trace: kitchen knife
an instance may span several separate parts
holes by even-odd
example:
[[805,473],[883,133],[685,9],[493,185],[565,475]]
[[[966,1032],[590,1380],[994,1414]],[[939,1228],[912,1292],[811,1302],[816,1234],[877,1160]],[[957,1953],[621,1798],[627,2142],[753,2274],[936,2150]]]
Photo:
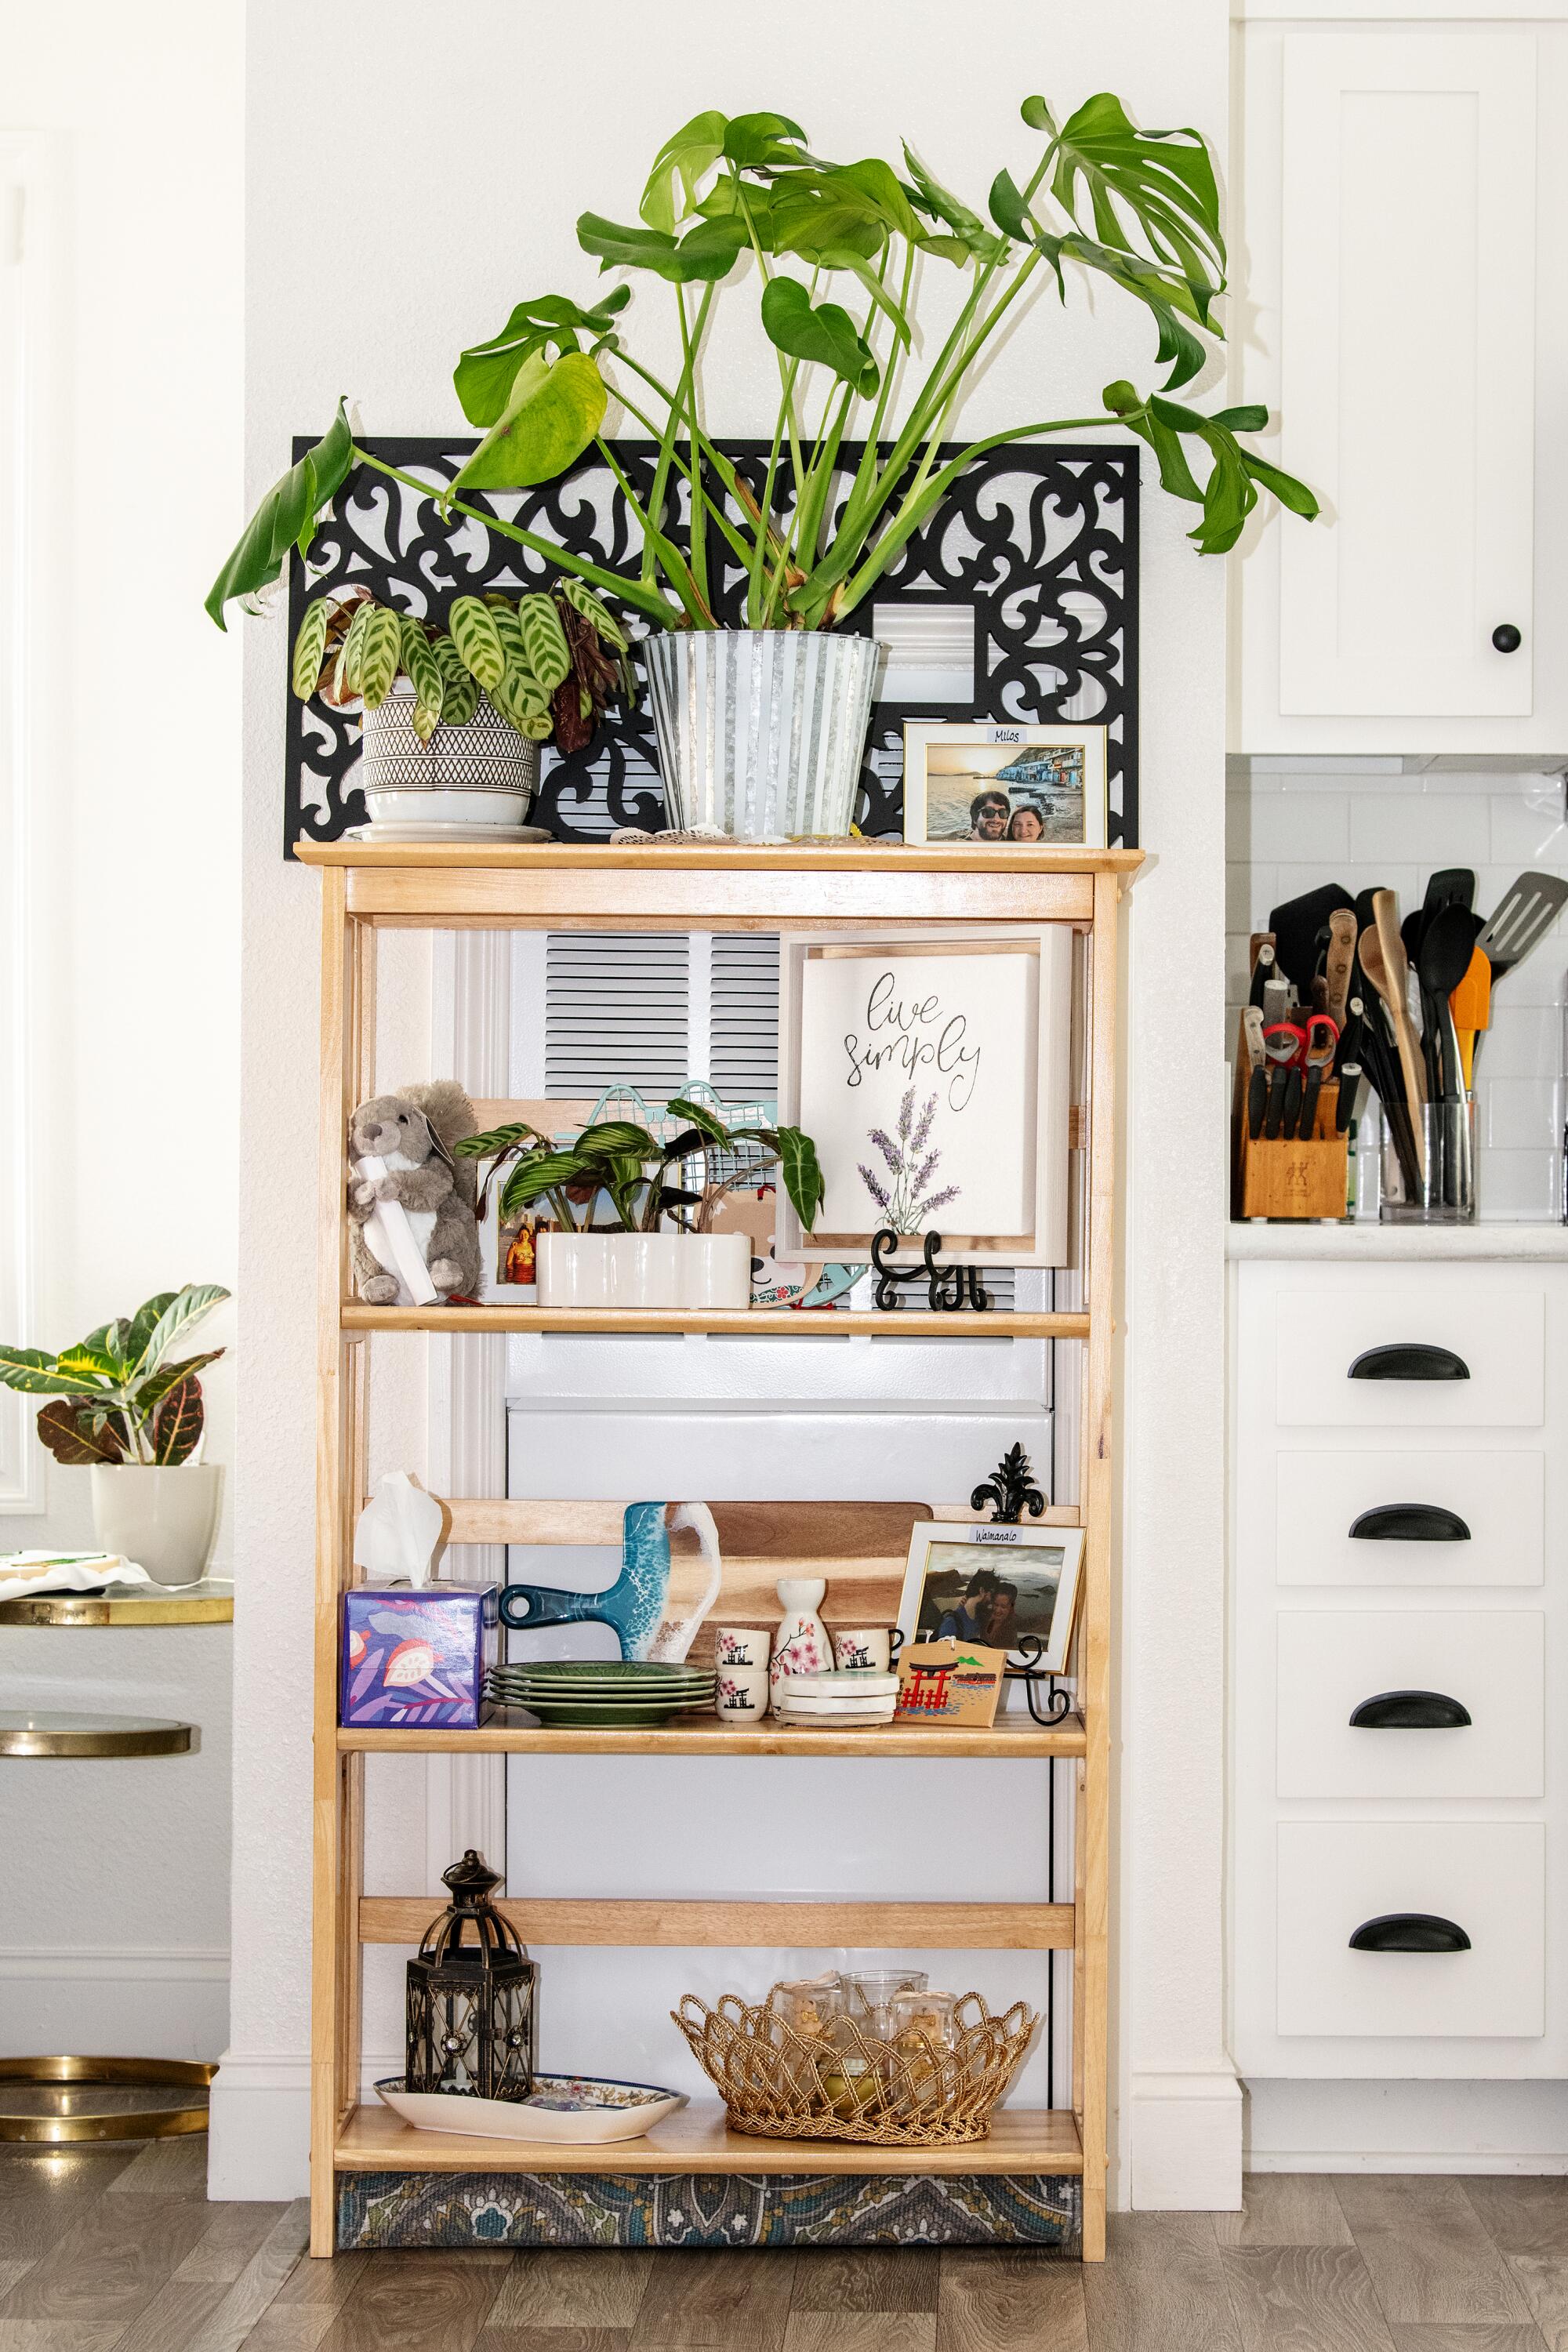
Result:
[[1264,1129],[1265,1139],[1277,1139],[1279,1135],[1285,1103],[1285,1074],[1278,1066],[1268,1072],[1267,1102]]
[[1275,960],[1275,943],[1271,934],[1253,935],[1251,945],[1252,962],[1248,1002],[1253,1005],[1261,1008],[1263,1002],[1263,990],[1273,971]]
[[1282,1131],[1287,1138],[1295,1138],[1299,1132],[1299,1124],[1303,1097],[1303,1085],[1301,1072],[1298,1066],[1292,1065],[1286,1074],[1282,1122]]
[[1268,1103],[1268,1074],[1263,1066],[1255,1065],[1250,1071],[1247,1091],[1247,1125],[1250,1140],[1257,1141],[1261,1134]]
[[1325,956],[1326,1003],[1324,1008],[1343,1031],[1352,978],[1355,961],[1357,930],[1354,910],[1347,907],[1336,909],[1329,920],[1330,941]]

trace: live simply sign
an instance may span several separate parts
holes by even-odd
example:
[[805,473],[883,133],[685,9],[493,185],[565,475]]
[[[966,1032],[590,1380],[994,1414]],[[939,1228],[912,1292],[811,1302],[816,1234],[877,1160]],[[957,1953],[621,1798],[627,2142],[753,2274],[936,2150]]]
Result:
[[902,1235],[935,1229],[972,1235],[1019,1235],[1034,1222],[1038,963],[1031,953],[910,953],[816,957],[802,971],[800,1123],[816,1144],[826,1188],[818,1231],[866,1234],[889,1225]]

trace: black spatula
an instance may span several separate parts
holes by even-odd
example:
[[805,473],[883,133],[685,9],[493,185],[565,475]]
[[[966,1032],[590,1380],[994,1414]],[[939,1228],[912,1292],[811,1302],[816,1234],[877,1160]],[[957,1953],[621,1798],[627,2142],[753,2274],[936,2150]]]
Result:
[[1568,880],[1531,870],[1521,875],[1502,898],[1476,943],[1489,957],[1494,986],[1540,942],[1568,898]]
[[1278,964],[1286,976],[1295,983],[1302,1002],[1310,1003],[1311,985],[1320,955],[1320,937],[1337,908],[1355,908],[1354,898],[1342,887],[1329,883],[1275,908],[1269,918],[1269,929],[1275,936]]

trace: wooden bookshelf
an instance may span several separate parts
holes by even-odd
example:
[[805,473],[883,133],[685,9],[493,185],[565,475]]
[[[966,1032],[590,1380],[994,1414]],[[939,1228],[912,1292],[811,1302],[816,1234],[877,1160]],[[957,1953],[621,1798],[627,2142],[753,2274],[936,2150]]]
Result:
[[890,2148],[836,2141],[773,2139],[732,2131],[718,2101],[698,2099],[640,2138],[587,2149],[415,2129],[381,2104],[356,2105],[333,2144],[333,2164],[344,2170],[449,2172],[593,2172],[624,2174],[852,2174],[871,2171],[890,2175],[947,2174],[1078,2173],[1085,2165],[1075,2118],[1066,2110],[1001,2109],[986,2139],[956,2147]]
[[[1101,2260],[1105,2243],[1110,1780],[1110,1656],[1117,972],[1120,895],[1140,853],[952,845],[626,848],[344,843],[300,845],[300,858],[321,868],[322,901],[311,2147],[311,2252],[333,2252],[338,2171],[828,2174],[1082,2174],[1082,2256]],[[1080,1391],[1079,1501],[1047,1517],[1087,1530],[1075,1663],[1079,1714],[1047,1729],[1013,1713],[983,1734],[929,1726],[735,1730],[713,1718],[681,1718],[655,1731],[549,1730],[512,1717],[471,1732],[341,1729],[337,1720],[339,1619],[368,1471],[369,1348],[381,1334],[456,1331],[671,1333],[817,1338],[1073,1339]],[[777,930],[965,929],[994,923],[1068,923],[1084,934],[1083,1234],[1081,1312],[598,1314],[508,1307],[374,1309],[350,1296],[344,1148],[348,1114],[374,1087],[377,932],[388,928]],[[537,1943],[793,1943],[1052,1951],[1071,1960],[1072,2109],[1000,2108],[986,2139],[956,2148],[895,2149],[837,2141],[772,2141],[731,2132],[715,2103],[697,2101],[643,2138],[596,2150],[416,2131],[383,2107],[362,2104],[361,1982],[365,1945],[412,1939],[437,1907],[426,1895],[364,1896],[363,1823],[366,1759],[388,1753],[1059,1759],[1074,1760],[1073,1901],[1029,1904],[587,1903],[538,1898],[511,1906]],[[880,1505],[813,1506],[835,1520],[809,1554],[846,1605],[886,1609],[900,1563]],[[530,1504],[493,1497],[449,1503],[449,1541],[602,1540],[607,1505]],[[726,1606],[742,1607],[784,1570],[796,1537],[763,1524],[784,1507],[719,1506],[754,1517],[734,1552],[726,1539]],[[930,1498],[936,1517],[963,1517],[948,1497]]]

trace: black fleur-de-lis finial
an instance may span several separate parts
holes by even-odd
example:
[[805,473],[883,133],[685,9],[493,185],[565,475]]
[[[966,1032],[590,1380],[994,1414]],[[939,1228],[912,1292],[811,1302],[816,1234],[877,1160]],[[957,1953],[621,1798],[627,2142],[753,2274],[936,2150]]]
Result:
[[977,1511],[991,1502],[993,1523],[1018,1524],[1026,1508],[1031,1517],[1039,1518],[1045,1508],[1045,1496],[1034,1484],[1033,1467],[1020,1443],[1016,1443],[1003,1458],[989,1480],[979,1486],[972,1492],[971,1507]]

